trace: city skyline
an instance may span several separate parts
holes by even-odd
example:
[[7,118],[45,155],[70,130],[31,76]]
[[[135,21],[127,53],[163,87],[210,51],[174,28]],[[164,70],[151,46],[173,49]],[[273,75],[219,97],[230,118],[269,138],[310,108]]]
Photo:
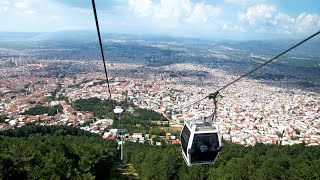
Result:
[[[186,37],[246,40],[256,39],[301,38],[320,29],[320,3],[314,0],[306,2],[298,1],[269,1],[227,0],[205,1],[179,0],[163,0],[159,1],[149,0],[130,0],[126,1],[118,0],[105,1],[97,0],[96,4],[102,32],[111,32],[135,34],[150,34]],[[0,2],[0,19],[3,23],[0,26],[3,32],[52,32],[70,30],[95,30],[91,1],[33,0],[26,1],[22,0],[9,1],[5,0]]]

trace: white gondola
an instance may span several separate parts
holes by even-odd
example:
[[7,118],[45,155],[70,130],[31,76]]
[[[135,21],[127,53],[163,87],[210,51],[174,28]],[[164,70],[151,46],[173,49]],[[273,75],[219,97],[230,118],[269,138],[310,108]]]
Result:
[[181,132],[181,143],[182,153],[185,160],[188,166],[195,165],[211,164],[215,162],[220,152],[222,143],[221,140],[221,136],[219,132],[218,127],[211,122],[195,121],[185,121],[184,126]]

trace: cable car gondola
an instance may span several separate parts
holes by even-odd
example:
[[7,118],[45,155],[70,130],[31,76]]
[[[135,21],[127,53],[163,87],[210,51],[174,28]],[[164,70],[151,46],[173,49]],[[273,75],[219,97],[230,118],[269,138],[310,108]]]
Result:
[[218,127],[211,122],[206,122],[199,120],[195,121],[185,121],[184,126],[181,132],[181,142],[182,154],[188,166],[195,165],[211,164],[215,162],[220,152],[222,143],[221,142],[221,136]]

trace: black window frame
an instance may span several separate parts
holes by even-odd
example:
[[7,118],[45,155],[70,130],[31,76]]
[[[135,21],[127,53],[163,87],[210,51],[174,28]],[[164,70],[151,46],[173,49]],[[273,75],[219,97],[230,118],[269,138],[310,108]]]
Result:
[[188,125],[185,125],[181,133],[181,145],[183,150],[186,155],[187,153],[188,143],[189,143],[191,132],[187,126]]

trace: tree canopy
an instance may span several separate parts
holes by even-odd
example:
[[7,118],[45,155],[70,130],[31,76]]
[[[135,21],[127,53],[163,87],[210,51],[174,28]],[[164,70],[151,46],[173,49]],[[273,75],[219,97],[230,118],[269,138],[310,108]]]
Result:
[[[0,178],[5,179],[38,179],[42,178],[47,179],[102,179],[119,178],[114,174],[115,164],[119,163],[119,159],[115,142],[103,139],[97,135],[72,127],[58,126],[45,126],[27,125],[20,128],[0,132]],[[131,163],[139,174],[142,179],[316,179],[320,177],[320,147],[316,146],[306,147],[304,143],[291,146],[285,146],[258,144],[252,147],[247,147],[240,145],[225,142],[224,146],[218,159],[215,164],[187,167],[181,155],[180,146],[173,145],[161,146],[154,146],[147,144],[143,144],[126,142],[124,150],[124,159],[125,163]]]
[[[115,118],[113,111],[116,105],[121,107],[126,110],[122,114],[121,123],[117,119],[113,124],[113,128],[118,128],[127,129],[128,133],[140,132],[144,133],[149,133],[150,128],[155,128],[159,126],[151,121],[162,121],[166,119],[163,115],[157,112],[151,110],[143,109],[136,107],[133,103],[125,101],[120,102],[116,102],[112,100],[102,100],[98,98],[90,98],[88,99],[79,99],[73,103],[73,109],[81,111],[89,111],[94,112],[94,115],[99,118],[107,117],[112,119],[116,119]],[[130,108],[132,108],[133,112],[126,111]],[[165,122],[163,126],[168,125]]]
[[158,147],[142,144],[126,143],[125,150],[125,161],[132,164],[138,172],[142,179],[316,179],[320,177],[320,173],[318,169],[320,168],[320,146],[307,147],[303,144],[288,146],[269,145],[259,144],[253,147],[245,147],[241,145],[226,143],[216,163],[212,165],[206,165],[187,167],[181,155],[180,146],[174,146]]
[[49,116],[53,116],[58,113],[61,112],[62,112],[62,107],[61,105],[51,106],[53,107],[38,105],[35,106],[25,111],[23,114],[28,115],[37,115],[48,114]]
[[115,166],[116,148],[116,144],[111,141],[107,141],[98,136],[82,133],[78,130],[65,129],[62,127],[57,128],[49,127],[26,126],[27,128],[21,128],[12,133],[2,133],[8,136],[0,136],[0,175],[1,179],[107,179],[111,177]]
[[6,120],[4,119],[7,119],[7,117],[3,115],[0,115],[0,123],[2,123]]

